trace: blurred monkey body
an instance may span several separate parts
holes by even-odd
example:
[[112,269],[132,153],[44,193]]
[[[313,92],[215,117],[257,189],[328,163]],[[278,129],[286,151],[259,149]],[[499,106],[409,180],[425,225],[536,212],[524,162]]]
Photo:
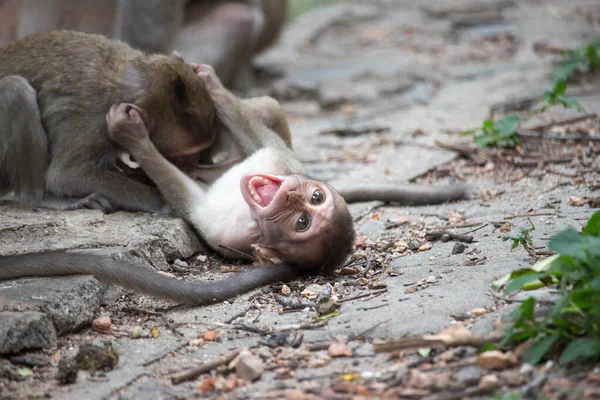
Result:
[[212,65],[223,82],[228,86],[236,82],[236,88],[247,89],[252,85],[253,78],[250,63],[251,57],[273,43],[278,38],[286,19],[287,0],[256,0],[248,1],[226,0],[108,0],[100,2],[93,0],[0,0],[0,46],[30,34],[62,29],[101,34],[121,40],[144,52],[168,54],[175,49],[187,59],[200,61]]
[[[183,158],[189,163],[195,165],[194,157],[213,144],[216,126],[214,108],[203,84],[180,58],[160,55],[147,56],[123,43],[100,36],[68,31],[32,35],[11,43],[0,49],[0,147],[0,190],[12,190],[22,203],[41,204],[45,194],[66,198],[77,198],[97,194],[104,197],[116,208],[137,211],[161,211],[165,206],[157,190],[127,177],[118,171],[119,148],[109,139],[105,116],[112,104],[127,101],[138,105],[154,115],[151,137],[161,152],[175,162]],[[19,125],[14,109],[30,114],[30,118]],[[28,99],[18,98],[18,91],[31,94]]]

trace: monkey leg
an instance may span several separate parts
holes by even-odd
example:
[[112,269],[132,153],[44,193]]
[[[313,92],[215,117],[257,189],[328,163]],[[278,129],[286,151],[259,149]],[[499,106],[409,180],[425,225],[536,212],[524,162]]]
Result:
[[185,24],[177,36],[175,42],[175,49],[181,53],[185,59],[198,61],[213,66],[219,76],[227,86],[231,85],[241,66],[248,64],[255,45],[257,34],[257,14],[255,8],[250,5],[234,2],[196,2],[187,7]]
[[[81,168],[68,168],[62,165],[60,158],[56,157],[51,162],[47,173],[46,184],[47,191],[58,197],[84,198],[76,200],[70,207],[62,209],[90,208],[99,209],[105,212],[119,210],[153,212],[162,213],[167,212],[166,204],[159,191],[155,188],[136,181],[118,172],[104,170],[102,171],[81,165]],[[67,162],[63,165],[73,165]]]
[[282,106],[278,101],[268,96],[263,96],[261,97],[251,98],[242,100],[242,104],[251,108],[257,113],[265,125],[276,133],[285,143],[292,150],[292,139],[288,123]]
[[8,76],[0,80],[0,194],[13,190],[17,201],[27,204],[40,204],[44,191],[44,179],[46,170],[48,166],[48,148],[47,137],[41,122],[40,113],[36,98],[36,91],[25,78],[18,76]]

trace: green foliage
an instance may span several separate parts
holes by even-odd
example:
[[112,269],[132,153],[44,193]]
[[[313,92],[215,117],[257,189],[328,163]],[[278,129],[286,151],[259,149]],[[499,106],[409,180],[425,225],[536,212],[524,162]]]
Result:
[[554,87],[550,90],[545,91],[544,96],[543,94],[544,104],[542,105],[541,112],[552,106],[561,105],[565,108],[571,108],[575,109],[580,112],[585,112],[584,108],[577,101],[572,98],[564,96],[567,86],[567,82],[565,78],[560,78],[555,81]]
[[557,81],[562,79],[566,81],[574,75],[577,71],[590,72],[600,69],[600,36],[591,42],[583,45],[577,49],[571,51],[565,52],[557,70],[554,74],[554,79]]
[[511,248],[514,249],[520,245],[521,245],[527,250],[533,247],[532,238],[531,240],[530,232],[533,231],[533,228],[521,228],[519,235],[515,236],[505,236],[501,239],[504,241],[508,241],[510,240],[513,242]]
[[471,129],[463,132],[463,134],[475,134],[474,141],[479,147],[514,147],[521,144],[517,130],[521,124],[525,122],[535,115],[544,111],[553,106],[561,106],[574,109],[580,112],[586,112],[581,104],[574,99],[566,96],[567,82],[577,71],[589,71],[600,70],[600,36],[593,41],[582,46],[576,50],[565,52],[557,70],[553,75],[554,83],[553,88],[544,92],[542,106],[522,120],[518,115],[508,115],[497,121],[485,120],[480,128]]
[[517,115],[508,115],[497,121],[485,120],[480,128],[473,129],[463,132],[464,135],[472,134],[476,134],[474,139],[477,144],[482,147],[514,147],[520,144],[520,140],[517,133],[520,121],[520,117]]
[[[545,285],[557,284],[560,295],[558,301],[546,316],[536,319],[534,314],[535,300],[532,296],[526,300],[514,314],[515,322],[508,330],[505,339],[498,346],[513,342],[521,342],[532,339],[534,343],[523,356],[524,361],[535,364],[542,360],[550,351],[556,351],[560,354],[560,363],[564,364],[578,360],[600,360],[600,211],[598,211],[588,221],[581,234],[572,229],[564,230],[553,237],[548,246],[558,253],[550,262],[544,260],[541,267],[536,265],[529,269],[523,269],[513,272],[505,289],[507,293],[522,289],[533,281],[539,281]],[[519,245],[523,238],[510,238]]]

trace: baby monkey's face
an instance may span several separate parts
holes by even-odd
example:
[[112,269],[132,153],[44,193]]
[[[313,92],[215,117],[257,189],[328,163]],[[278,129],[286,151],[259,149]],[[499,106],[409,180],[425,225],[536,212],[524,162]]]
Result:
[[338,193],[326,183],[299,175],[273,175],[259,173],[245,175],[241,180],[241,192],[251,211],[252,216],[258,226],[260,237],[254,247],[265,258],[272,262],[286,262],[314,267],[319,265],[328,249],[323,242],[323,232],[330,228],[338,207],[346,208],[346,204]]

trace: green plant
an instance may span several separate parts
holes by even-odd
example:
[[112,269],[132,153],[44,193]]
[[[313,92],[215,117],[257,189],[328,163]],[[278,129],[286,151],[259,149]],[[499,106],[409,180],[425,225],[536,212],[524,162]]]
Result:
[[532,240],[530,234],[535,228],[520,228],[520,233],[516,236],[505,236],[501,239],[504,241],[508,241],[510,240],[513,242],[511,248],[514,249],[520,245],[522,245],[528,252],[533,246]]
[[517,115],[508,115],[497,121],[485,120],[480,128],[471,129],[463,132],[464,135],[475,134],[474,140],[478,146],[485,147],[514,147],[520,144],[520,140],[517,131],[520,121],[520,117]]
[[575,109],[580,112],[585,112],[584,108],[575,99],[565,96],[568,80],[577,70],[592,71],[600,68],[600,37],[593,41],[573,51],[565,52],[558,69],[553,75],[554,81],[552,89],[544,91],[542,105],[522,119],[517,115],[508,115],[497,121],[485,120],[481,127],[464,131],[463,135],[474,134],[474,142],[481,147],[514,147],[520,144],[518,129],[521,125],[536,115],[545,111],[552,106],[561,106]]
[[548,108],[552,106],[561,105],[565,108],[573,108],[580,112],[585,112],[584,108],[577,101],[572,98],[564,96],[567,86],[567,82],[565,78],[560,78],[555,81],[553,88],[544,92],[543,96],[544,102],[541,107],[540,111],[543,112]]
[[592,71],[600,69],[600,36],[592,41],[574,50],[563,53],[563,57],[553,77],[556,80],[562,79],[567,80],[573,76],[576,71]]
[[553,237],[548,246],[558,253],[554,256],[535,265],[530,269],[523,269],[513,272],[508,278],[505,293],[510,293],[521,289],[534,282],[540,282],[544,285],[558,284],[559,298],[549,313],[542,318],[536,318],[534,312],[536,301],[533,297],[528,298],[516,311],[514,324],[507,330],[505,340],[491,347],[504,345],[511,342],[533,341],[533,345],[523,355],[523,360],[536,365],[549,351],[556,350],[560,355],[560,363],[564,364],[577,360],[592,360],[600,358],[600,210],[591,216],[581,234],[573,229],[564,230]]

